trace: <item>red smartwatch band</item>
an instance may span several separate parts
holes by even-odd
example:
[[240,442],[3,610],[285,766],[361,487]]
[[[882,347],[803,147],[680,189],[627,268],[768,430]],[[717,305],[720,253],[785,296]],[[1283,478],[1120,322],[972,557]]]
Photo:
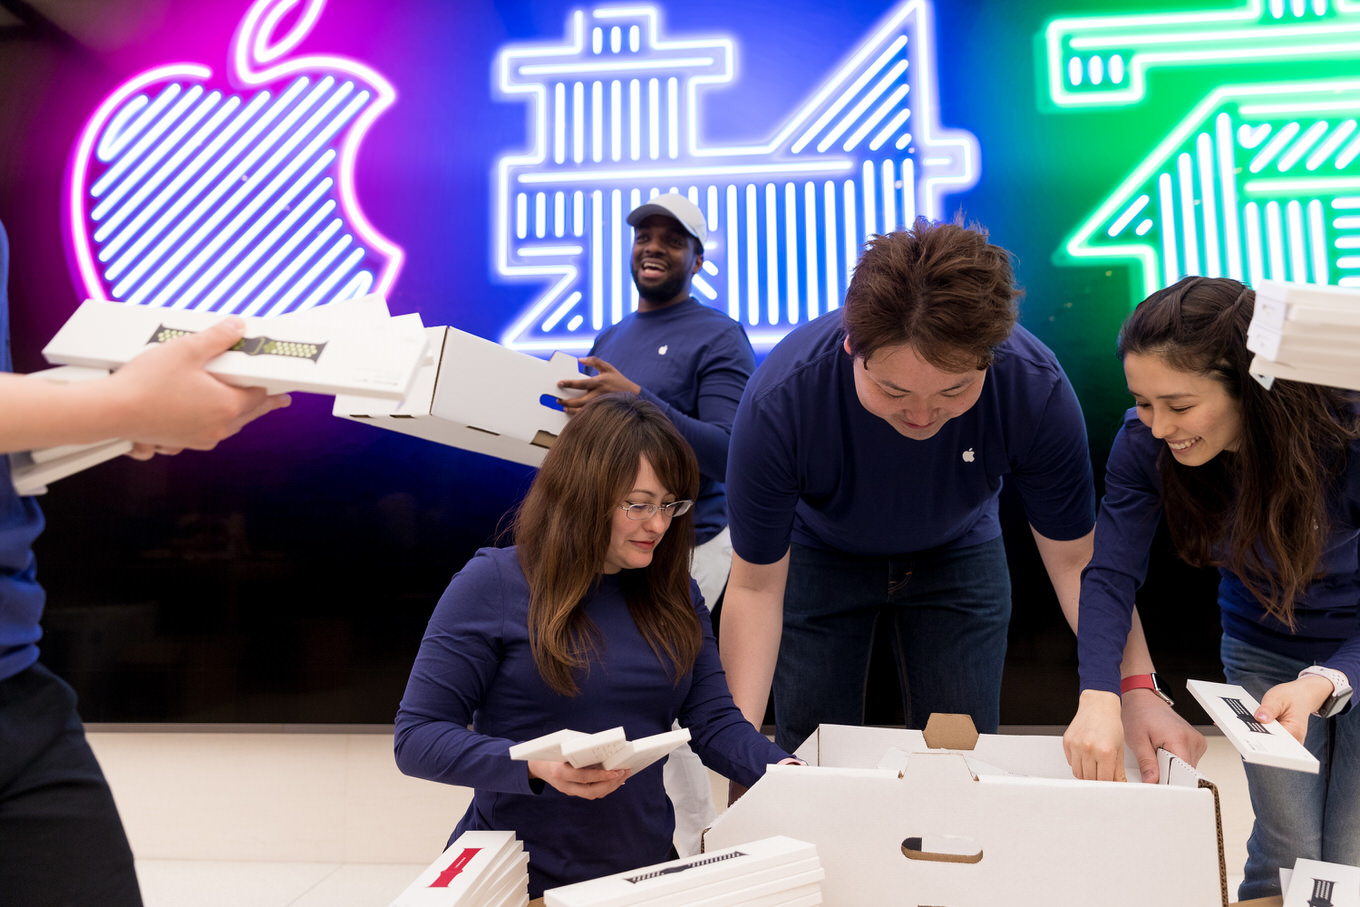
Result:
[[1167,689],[1161,682],[1160,678],[1154,673],[1144,673],[1127,676],[1121,679],[1120,692],[1121,696],[1133,690],[1144,689],[1149,690],[1169,705],[1175,705]]
[[1121,695],[1137,689],[1149,689],[1156,690],[1158,686],[1154,683],[1152,675],[1147,673],[1127,676],[1121,679],[1120,690]]

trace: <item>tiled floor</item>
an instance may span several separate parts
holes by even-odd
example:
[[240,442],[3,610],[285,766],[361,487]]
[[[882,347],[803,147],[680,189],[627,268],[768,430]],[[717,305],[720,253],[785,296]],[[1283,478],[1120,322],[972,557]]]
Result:
[[[90,728],[90,739],[112,784],[136,856],[146,907],[385,907],[435,858],[470,797],[469,790],[402,777],[393,764],[390,728],[137,728],[110,726]],[[1236,892],[1252,817],[1239,758],[1223,738],[1215,733],[1199,770],[1219,787],[1230,895]],[[726,783],[714,775],[715,787],[725,803]],[[1020,729],[1027,733],[1061,733],[1061,729],[1044,728]]]

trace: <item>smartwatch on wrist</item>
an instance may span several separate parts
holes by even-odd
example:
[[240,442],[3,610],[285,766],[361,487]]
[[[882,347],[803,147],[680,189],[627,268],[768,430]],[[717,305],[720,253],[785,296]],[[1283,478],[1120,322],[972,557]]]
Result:
[[1304,669],[1299,673],[1299,677],[1314,675],[1322,677],[1330,681],[1333,685],[1333,692],[1313,714],[1323,718],[1329,718],[1338,714],[1346,708],[1352,696],[1352,688],[1346,675],[1338,670],[1317,665],[1313,665]]
[[1161,699],[1169,706],[1174,706],[1174,702],[1168,691],[1156,673],[1149,673],[1132,675],[1122,678],[1120,689],[1121,695],[1137,689],[1148,689]]

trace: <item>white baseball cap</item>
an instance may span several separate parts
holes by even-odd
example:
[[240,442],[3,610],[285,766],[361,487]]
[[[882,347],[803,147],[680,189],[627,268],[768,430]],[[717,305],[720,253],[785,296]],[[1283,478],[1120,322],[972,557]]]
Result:
[[633,210],[626,219],[628,224],[635,227],[650,215],[661,215],[676,219],[689,234],[698,239],[701,247],[707,244],[707,230],[704,217],[699,208],[686,197],[675,193],[667,193],[656,196]]

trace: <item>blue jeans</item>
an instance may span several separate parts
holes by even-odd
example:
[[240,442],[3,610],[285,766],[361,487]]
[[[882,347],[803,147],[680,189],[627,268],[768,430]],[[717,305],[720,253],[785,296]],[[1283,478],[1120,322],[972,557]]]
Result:
[[[1280,895],[1279,868],[1292,868],[1296,859],[1303,858],[1360,866],[1360,709],[1354,709],[1331,719],[1309,718],[1305,744],[1321,764],[1317,775],[1244,763],[1255,820],[1247,845],[1248,855],[1239,900]],[[1243,687],[1258,701],[1272,686],[1295,679],[1308,662],[1273,653],[1225,635],[1220,645],[1226,680]]]
[[889,618],[906,726],[921,729],[932,712],[971,714],[979,732],[994,733],[999,723],[1000,690],[1011,606],[1011,589],[1003,541],[999,539],[962,549],[938,549],[887,557],[865,557],[793,544],[784,604],[783,631],[773,686],[777,744],[791,753],[821,724],[863,725],[867,682],[875,630],[881,612]]

